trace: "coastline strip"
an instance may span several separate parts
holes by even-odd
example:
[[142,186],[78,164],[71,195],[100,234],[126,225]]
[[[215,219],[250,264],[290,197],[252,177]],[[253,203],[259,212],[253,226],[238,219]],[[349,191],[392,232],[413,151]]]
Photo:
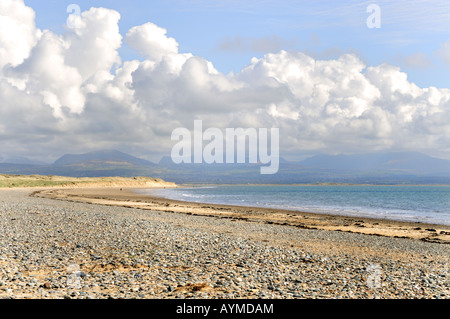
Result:
[[450,226],[399,221],[361,217],[352,217],[337,215],[310,213],[278,209],[224,205],[197,203],[173,200],[147,195],[142,195],[132,190],[137,188],[118,188],[112,187],[104,188],[92,188],[80,187],[78,188],[50,189],[38,190],[32,193],[31,196],[103,205],[117,206],[170,213],[179,213],[220,218],[233,219],[250,222],[282,225],[307,229],[328,230],[398,238],[406,238],[444,244],[450,244]]

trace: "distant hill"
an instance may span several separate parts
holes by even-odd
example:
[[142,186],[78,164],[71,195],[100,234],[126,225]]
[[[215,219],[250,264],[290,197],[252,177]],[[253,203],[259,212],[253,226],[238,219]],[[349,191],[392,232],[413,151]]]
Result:
[[298,162],[285,160],[281,158],[279,172],[274,175],[260,175],[260,164],[174,164],[170,157],[163,157],[158,164],[115,150],[104,150],[82,154],[68,154],[63,156],[50,165],[36,165],[13,163],[0,163],[0,174],[53,175],[72,177],[106,177],[113,176],[124,177],[145,176],[177,183],[198,184],[204,183],[219,184],[246,184],[250,183],[273,184],[330,183],[383,184],[450,184],[450,161],[431,157],[420,153],[410,152],[397,152],[370,154],[342,155],[318,155]]
[[39,161],[34,161],[29,159],[25,157],[19,156],[4,156],[0,155],[0,163],[3,164],[23,165],[45,165],[47,164]]
[[298,164],[305,167],[321,169],[338,170],[365,171],[390,171],[407,172],[417,174],[437,174],[450,172],[450,161],[431,157],[417,152],[390,152],[386,153],[365,154],[345,155],[318,155],[299,162]]
[[54,166],[81,165],[92,165],[96,164],[103,165],[120,165],[151,166],[156,165],[148,160],[140,159],[122,152],[115,150],[103,150],[101,151],[91,152],[83,154],[68,154],[63,156],[54,162]]

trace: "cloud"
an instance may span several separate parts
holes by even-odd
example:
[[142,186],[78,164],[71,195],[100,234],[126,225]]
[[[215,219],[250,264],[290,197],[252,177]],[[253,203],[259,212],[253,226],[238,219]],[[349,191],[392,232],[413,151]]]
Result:
[[271,36],[259,37],[261,38],[242,37],[238,36],[234,37],[229,37],[222,40],[217,46],[218,50],[228,52],[256,52],[260,53],[277,52],[283,49],[288,50],[295,48],[299,43],[298,39],[292,39],[288,40],[276,35],[269,35]]
[[441,45],[437,52],[446,65],[450,66],[450,37],[446,42]]
[[74,27],[64,35],[59,35],[47,30],[43,31],[35,29],[29,31],[33,34],[41,35],[21,64],[7,64],[3,69],[8,81],[23,91],[41,95],[43,103],[51,107],[56,117],[63,117],[62,108],[66,106],[71,112],[82,113],[86,100],[86,94],[91,90],[95,90],[89,82],[94,75],[97,79],[102,75],[107,78],[112,67],[120,65],[121,60],[117,52],[121,45],[121,37],[118,26],[120,15],[115,11],[102,8],[94,8],[82,13],[79,17],[72,15],[71,17]]
[[37,42],[41,34],[40,30],[37,30],[35,26],[35,12],[30,8],[25,6],[23,0],[2,0],[0,3],[0,69],[9,64],[15,66],[23,62],[24,59],[28,57],[32,48]]
[[119,32],[119,28],[118,23],[120,19],[120,14],[115,11],[103,8],[93,8],[82,13],[81,16],[71,15],[68,19],[73,19],[72,24],[75,26],[67,32],[65,39],[68,46],[65,57],[66,64],[77,69],[82,77],[86,79],[100,71],[105,71],[109,72],[112,68],[121,65],[121,59],[117,50],[122,46],[122,37]]
[[147,23],[143,25],[134,27],[129,30],[126,36],[126,41],[131,47],[150,60],[155,62],[159,62],[164,57],[171,54],[178,54],[178,44],[175,39],[166,36],[167,30],[152,23]]
[[[179,52],[177,41],[168,36],[165,29],[150,23],[134,27],[127,32],[124,41],[143,56],[142,60],[122,61],[117,51],[123,44],[118,25],[120,16],[116,11],[102,8],[94,8],[71,18],[75,29],[67,29],[63,35],[37,29],[34,24],[34,12],[19,1],[14,1],[26,12],[25,17],[17,14],[17,8],[1,5],[2,15],[7,17],[29,36],[14,41],[0,33],[0,102],[0,136],[3,154],[26,156],[31,152],[44,159],[57,157],[64,153],[82,152],[104,148],[118,148],[138,155],[169,154],[172,146],[171,132],[178,127],[192,129],[194,120],[203,120],[204,126],[222,129],[230,127],[280,128],[282,153],[322,152],[345,153],[384,150],[444,150],[450,141],[450,89],[421,88],[408,80],[407,74],[394,65],[367,66],[356,54],[342,54],[332,59],[319,59],[300,52],[279,50],[251,60],[248,65],[237,73],[223,74],[216,69],[212,62],[192,54]],[[3,52],[19,52],[18,57]]]
[[401,57],[399,59],[403,65],[407,67],[414,68],[426,68],[432,66],[432,63],[424,52],[417,52],[407,56]]
[[48,31],[46,31],[33,49],[29,57],[21,64],[16,67],[7,69],[7,75],[11,77],[14,83],[22,83],[18,86],[25,92],[31,92],[42,95],[43,102],[53,108],[56,116],[60,116],[60,110],[63,105],[75,112],[81,112],[85,101],[84,96],[81,91],[82,78],[79,72],[76,68],[70,66],[65,63],[65,53],[67,45],[64,39]]

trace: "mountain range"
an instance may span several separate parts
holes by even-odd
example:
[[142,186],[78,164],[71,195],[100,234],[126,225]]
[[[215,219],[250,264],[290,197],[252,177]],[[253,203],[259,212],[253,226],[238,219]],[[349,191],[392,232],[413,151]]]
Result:
[[370,170],[374,171],[377,170],[405,172],[420,174],[439,174],[445,172],[450,172],[450,161],[431,157],[417,152],[389,152],[387,153],[364,154],[348,155],[337,155],[333,156],[327,155],[318,155],[299,162],[299,164],[305,167],[330,169],[331,170],[360,170],[358,171]]
[[140,159],[122,152],[115,150],[101,150],[103,151],[92,152],[84,154],[67,154],[55,161],[53,165],[58,166],[63,166],[78,165],[82,166],[89,165],[97,165],[101,166],[108,165],[116,165],[120,164],[128,166],[151,166],[156,164],[149,161],[142,159]]
[[158,164],[115,150],[102,150],[83,154],[65,154],[52,164],[37,163],[22,157],[0,157],[0,173],[6,174],[43,175],[57,175],[73,177],[93,177],[116,176],[130,177],[135,176],[148,176],[159,178],[178,183],[212,183],[240,184],[247,183],[280,183],[284,184],[303,183],[354,183],[385,184],[450,184],[450,160],[434,158],[418,152],[391,152],[367,154],[341,155],[317,155],[301,161],[290,161],[280,158],[280,168],[278,174],[272,175],[260,175],[260,164],[174,164],[170,157],[163,157]]

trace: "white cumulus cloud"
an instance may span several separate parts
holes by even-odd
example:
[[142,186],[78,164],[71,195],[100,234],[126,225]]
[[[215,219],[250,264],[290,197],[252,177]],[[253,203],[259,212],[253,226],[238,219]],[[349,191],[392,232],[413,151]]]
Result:
[[28,57],[32,48],[36,43],[40,37],[41,33],[35,26],[35,12],[30,8],[25,6],[23,0],[2,0],[0,3],[0,69],[6,65],[10,64],[15,66],[23,62],[24,59]]
[[167,30],[149,22],[143,25],[134,27],[129,30],[126,36],[126,40],[129,45],[150,60],[158,63],[162,58],[171,54],[178,54],[178,44],[176,40],[166,36]]

